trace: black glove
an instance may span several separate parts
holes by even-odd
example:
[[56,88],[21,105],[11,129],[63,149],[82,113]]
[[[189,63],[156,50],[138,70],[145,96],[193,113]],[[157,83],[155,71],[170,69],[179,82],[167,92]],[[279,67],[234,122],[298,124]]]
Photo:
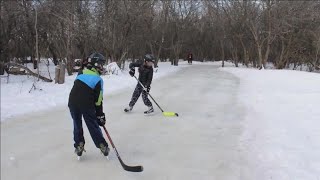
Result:
[[131,70],[130,68],[129,74],[133,77],[135,74],[135,69],[133,67]]
[[144,89],[145,92],[149,93],[149,92],[151,88],[150,86],[146,86]]
[[100,126],[104,126],[106,122],[105,115],[103,112],[101,115],[97,115],[97,121],[99,125]]

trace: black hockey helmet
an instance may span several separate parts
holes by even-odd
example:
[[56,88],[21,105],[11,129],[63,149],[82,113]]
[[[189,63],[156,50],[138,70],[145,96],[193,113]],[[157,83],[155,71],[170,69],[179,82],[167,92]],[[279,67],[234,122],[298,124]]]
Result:
[[154,56],[150,54],[146,54],[144,57],[144,61],[146,62],[147,61],[155,63],[154,62]]
[[87,59],[87,65],[86,65],[88,69],[95,68],[101,75],[103,71],[103,65],[105,64],[106,60],[104,56],[102,54],[98,53],[93,53],[89,55]]

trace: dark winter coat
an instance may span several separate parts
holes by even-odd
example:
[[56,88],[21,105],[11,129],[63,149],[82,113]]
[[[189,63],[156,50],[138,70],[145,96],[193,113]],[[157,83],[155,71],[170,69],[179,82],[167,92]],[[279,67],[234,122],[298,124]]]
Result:
[[188,60],[193,60],[193,55],[194,54],[190,53],[188,55]]
[[72,89],[70,93],[69,98],[68,106],[70,107],[74,107],[82,110],[95,109],[97,115],[101,115],[103,112],[102,102],[103,98],[103,80],[95,70],[84,69],[83,71],[80,71],[75,81]]
[[149,87],[151,85],[153,77],[153,67],[151,66],[152,67],[147,66],[140,62],[135,62],[137,63],[130,63],[129,68],[131,69],[136,67],[140,67],[138,68],[139,74],[139,78],[138,78],[141,83],[146,87]]

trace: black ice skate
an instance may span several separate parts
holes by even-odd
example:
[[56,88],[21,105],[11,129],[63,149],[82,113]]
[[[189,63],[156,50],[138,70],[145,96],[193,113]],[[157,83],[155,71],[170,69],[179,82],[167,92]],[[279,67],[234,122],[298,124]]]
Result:
[[75,148],[75,152],[77,155],[78,156],[78,160],[80,160],[80,156],[81,157],[83,152],[86,152],[84,148],[84,143],[82,142],[80,142],[78,146]]
[[100,146],[100,148],[98,148],[102,151],[101,152],[104,156],[108,156],[109,154],[110,149],[105,145],[101,143]]
[[151,114],[155,111],[154,110],[152,106],[151,106],[147,108],[149,109],[143,113],[146,115]]
[[133,108],[132,106],[129,106],[125,108],[124,111],[127,112],[131,112]]

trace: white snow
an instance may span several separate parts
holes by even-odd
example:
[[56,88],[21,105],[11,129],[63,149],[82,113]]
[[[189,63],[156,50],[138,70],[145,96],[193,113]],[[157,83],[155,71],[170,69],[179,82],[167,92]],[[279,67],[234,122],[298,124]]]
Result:
[[240,90],[238,98],[246,107],[246,114],[244,124],[244,131],[240,142],[242,151],[245,155],[248,162],[243,164],[243,173],[248,175],[244,179],[255,179],[264,180],[268,179],[285,180],[320,180],[320,121],[320,74],[287,70],[262,70],[234,68],[220,68],[235,75],[240,78]]
[[113,62],[111,63],[106,66],[106,70],[108,74],[117,74],[117,76],[120,71],[121,71],[119,67],[116,62]]
[[[30,91],[34,77],[18,76],[10,76],[10,83],[6,84],[5,78],[1,78],[1,121],[11,119],[1,123],[1,179],[65,179],[99,179],[107,177],[113,179],[191,179],[248,180],[320,180],[320,74],[289,70],[259,70],[247,68],[236,68],[232,67],[220,68],[221,62],[203,63],[194,61],[192,67],[185,62],[179,62],[179,66],[172,66],[168,63],[160,63],[152,87],[151,92],[163,109],[179,113],[180,117],[174,118],[162,117],[159,109],[155,107],[156,113],[152,116],[142,116],[145,107],[140,99],[131,114],[125,114],[122,109],[129,101],[136,83],[135,79],[129,76],[127,71],[120,72],[115,64],[108,65],[109,70],[117,73],[103,76],[106,97],[104,109],[108,118],[107,127],[124,161],[131,165],[143,165],[145,169],[142,173],[127,173],[122,170],[114,153],[111,150],[110,161],[105,161],[93,144],[86,127],[84,127],[87,151],[80,162],[75,160],[72,144],[72,123],[67,106],[68,96],[76,75],[66,77],[66,84],[60,84],[37,82],[36,87],[43,89]],[[41,66],[42,74],[46,73],[45,68]],[[226,61],[225,66],[235,66]],[[54,67],[49,67],[52,73]]]
[[[49,110],[55,107],[63,106],[67,106],[68,97],[77,73],[75,73],[71,76],[66,75],[65,83],[61,84],[49,83],[40,81],[36,81],[36,90],[32,89],[30,93],[29,92],[34,81],[34,77],[30,76],[29,77],[20,75],[10,75],[8,85],[6,79],[7,78],[1,78],[1,121],[8,119],[8,118],[29,113],[33,113],[45,110]],[[104,86],[105,94],[115,93],[128,87],[133,87],[137,83],[135,79],[130,76],[126,70],[122,72],[116,64],[117,63],[111,63],[107,66],[107,70],[116,74],[109,73],[109,75],[101,76],[104,80]],[[179,70],[182,66],[171,66],[170,63],[164,62],[166,63],[160,63],[157,71],[154,75],[154,80]],[[40,69],[40,74],[49,77],[47,67],[41,62]],[[51,63],[49,67],[52,79],[54,78],[54,70],[55,66]],[[32,64],[28,64],[28,67],[33,71]]]
[[[104,109],[107,119],[106,126],[124,162],[130,165],[143,165],[144,171],[140,173],[131,173],[123,170],[113,150],[110,151],[110,160],[106,160],[94,145],[87,129],[84,124],[84,133],[86,141],[85,152],[79,163],[74,153],[72,133],[73,126],[71,117],[67,107],[60,107],[47,112],[39,112],[14,118],[1,123],[1,179],[19,179],[48,180],[59,179],[64,180],[75,179],[79,180],[104,178],[122,180],[132,179],[143,180],[153,179],[158,180],[166,179],[171,180],[181,179],[190,180],[197,179],[206,180],[217,179],[221,180],[228,179],[235,179],[238,175],[240,165],[238,159],[238,138],[241,132],[242,111],[236,106],[237,80],[232,74],[217,70],[217,66],[197,65],[188,66],[181,63],[181,71],[157,80],[153,84],[150,92],[165,111],[171,111],[179,113],[179,117],[164,117],[154,103],[155,113],[151,116],[144,116],[143,112],[147,107],[139,99],[132,112],[124,114],[123,109],[129,102],[136,83],[117,94],[106,94],[104,101]],[[10,160],[11,155],[15,157],[14,161]],[[161,66],[158,72],[162,70]]]

